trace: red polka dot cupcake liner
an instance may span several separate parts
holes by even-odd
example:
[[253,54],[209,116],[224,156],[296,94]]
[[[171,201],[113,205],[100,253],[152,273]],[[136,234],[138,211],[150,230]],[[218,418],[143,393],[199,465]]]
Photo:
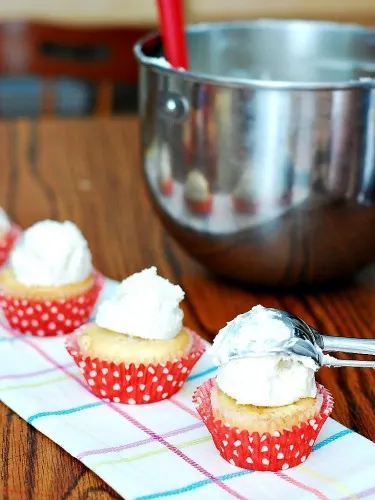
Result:
[[9,255],[17,240],[22,232],[21,228],[15,224],[12,224],[11,228],[7,235],[0,240],[0,267],[7,261]]
[[193,395],[193,403],[211,435],[215,445],[222,457],[231,464],[242,468],[260,471],[278,471],[294,467],[304,462],[311,452],[314,444],[323,425],[333,410],[333,398],[329,392],[324,386],[317,384],[318,393],[323,397],[322,405],[318,415],[314,418],[295,426],[291,429],[260,434],[256,432],[252,433],[228,425],[214,418],[211,400],[212,390],[217,387],[215,379],[211,378],[197,388]]
[[175,360],[154,364],[134,364],[116,363],[88,357],[82,355],[76,338],[86,326],[84,326],[66,340],[66,348],[81,371],[92,393],[105,401],[132,405],[153,403],[168,399],[180,390],[194,366],[205,351],[205,346],[203,341],[194,331],[188,330],[192,338],[192,344],[189,353],[183,357]]
[[167,196],[172,196],[174,189],[174,185],[173,180],[171,177],[170,179],[164,180],[159,182],[159,186],[160,190],[163,196],[169,197]]
[[80,326],[88,321],[100,293],[104,284],[104,279],[102,275],[95,271],[94,276],[94,283],[87,291],[83,292],[78,295],[48,300],[37,298],[23,298],[18,295],[12,295],[11,291],[2,289],[0,292],[0,305],[9,324],[12,328],[22,334],[29,334],[41,337],[50,337],[70,334]]

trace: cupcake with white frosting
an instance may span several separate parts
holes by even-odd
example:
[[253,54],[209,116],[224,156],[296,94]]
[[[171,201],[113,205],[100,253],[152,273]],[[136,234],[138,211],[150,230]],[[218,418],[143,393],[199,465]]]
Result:
[[232,201],[235,212],[242,214],[252,214],[256,212],[257,208],[254,198],[254,191],[253,180],[250,168],[247,168],[241,177],[237,185],[232,194]]
[[8,263],[0,272],[0,301],[9,325],[21,333],[29,333],[39,336],[52,336],[70,333],[88,320],[103,284],[103,278],[93,269],[91,253],[86,240],[76,225],[69,221],[61,222],[46,220],[37,223],[27,229],[19,240],[10,255]]
[[0,206],[0,267],[7,261],[9,255],[19,236],[21,232],[20,228],[12,222],[4,210]]
[[185,296],[182,289],[159,276],[155,267],[151,267],[129,277],[120,284],[112,298],[103,302],[99,307],[95,322],[85,325],[67,340],[67,348],[81,370],[91,389],[97,396],[116,402],[131,404],[145,404],[167,399],[181,388],[189,373],[204,351],[204,344],[196,334],[183,326],[183,312],[179,305]]
[[227,460],[235,465],[248,469],[274,471],[296,466],[305,460],[309,454],[322,426],[332,411],[333,399],[326,389],[315,382],[315,373],[318,368],[313,358],[288,354],[288,350],[282,349],[292,338],[290,328],[278,318],[277,314],[258,305],[247,313],[240,315],[222,329],[217,336],[211,351],[219,367],[216,379],[211,379],[199,387],[195,393],[193,399],[198,411],[205,422],[221,455]]
[[184,187],[184,195],[185,201],[190,211],[196,214],[209,214],[212,210],[212,195],[210,191],[209,183],[203,173],[198,170],[191,170],[188,175]]

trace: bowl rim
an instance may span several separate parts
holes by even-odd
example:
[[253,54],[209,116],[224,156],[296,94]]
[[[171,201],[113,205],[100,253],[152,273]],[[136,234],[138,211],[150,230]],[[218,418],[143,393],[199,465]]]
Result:
[[[278,90],[346,90],[355,89],[370,90],[375,88],[375,78],[366,77],[360,80],[352,80],[329,82],[280,81],[251,79],[236,77],[214,76],[200,72],[189,71],[182,69],[177,69],[158,63],[158,58],[146,56],[143,51],[144,45],[148,43],[161,41],[160,31],[152,31],[135,43],[133,50],[135,56],[140,65],[165,76],[172,76],[197,83],[212,84],[227,87]],[[296,19],[282,19],[261,18],[248,21],[204,22],[186,25],[186,31],[190,33],[197,33],[209,30],[236,29],[250,28],[258,26],[272,28],[276,26],[283,29],[300,26],[328,28],[334,31],[348,31],[375,36],[375,28],[371,28],[355,23],[344,23],[332,21],[323,21]]]

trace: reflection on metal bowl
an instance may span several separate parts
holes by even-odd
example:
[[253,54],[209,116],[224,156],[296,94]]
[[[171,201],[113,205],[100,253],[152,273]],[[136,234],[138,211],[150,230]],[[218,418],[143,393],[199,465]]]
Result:
[[243,23],[207,24],[187,28],[190,63],[190,72],[170,69],[163,59],[159,35],[151,35],[136,45],[135,52],[141,66],[140,105],[142,120],[142,148],[145,178],[155,206],[167,229],[190,254],[212,271],[244,282],[268,285],[292,285],[317,283],[353,274],[375,259],[374,205],[375,129],[374,119],[375,103],[375,31],[356,26],[304,21],[254,21]]

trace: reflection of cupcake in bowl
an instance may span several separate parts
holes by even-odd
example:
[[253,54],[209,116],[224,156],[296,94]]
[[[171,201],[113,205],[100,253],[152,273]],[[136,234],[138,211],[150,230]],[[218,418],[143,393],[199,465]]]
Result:
[[196,214],[209,214],[212,210],[212,196],[208,181],[203,173],[196,169],[191,171],[190,171],[185,182],[184,189],[184,193],[185,201],[190,211]]
[[8,258],[11,250],[15,244],[21,232],[20,228],[10,220],[5,211],[0,207],[0,266],[4,264]]
[[250,169],[246,169],[244,173],[241,177],[237,185],[232,194],[232,199],[233,207],[236,212],[240,214],[252,214],[256,212],[256,205],[254,201],[252,181],[252,178]]
[[212,437],[214,442],[222,457],[231,463],[240,467],[257,470],[276,471],[296,466],[307,458],[322,427],[332,410],[333,398],[324,387],[316,383],[314,374],[318,367],[311,358],[286,354],[278,349],[279,343],[287,340],[290,336],[290,329],[264,308],[257,306],[247,313],[239,316],[220,331],[214,342],[212,352],[219,365],[218,375],[199,386],[193,396],[193,400]]
[[183,313],[179,305],[184,296],[183,290],[178,286],[173,285],[167,280],[157,275],[156,267],[152,267],[129,277],[120,284],[114,296],[100,305],[95,322],[84,326],[68,338],[66,346],[69,352],[81,370],[88,384],[96,396],[116,402],[131,404],[141,404],[157,402],[169,398],[181,388],[189,373],[204,351],[204,345],[199,336],[183,326]]
[[9,264],[0,271],[0,302],[9,323],[14,329],[22,333],[29,333],[40,336],[52,336],[70,333],[88,320],[103,284],[103,279],[92,267],[91,254],[87,242],[76,225],[67,221],[62,223],[48,220],[36,223],[25,231],[10,255]]
[[174,184],[173,185],[172,167],[170,151],[168,145],[164,144],[163,143],[159,151],[158,177],[158,182],[159,188],[161,192],[164,196],[170,196],[173,194],[173,190]]

